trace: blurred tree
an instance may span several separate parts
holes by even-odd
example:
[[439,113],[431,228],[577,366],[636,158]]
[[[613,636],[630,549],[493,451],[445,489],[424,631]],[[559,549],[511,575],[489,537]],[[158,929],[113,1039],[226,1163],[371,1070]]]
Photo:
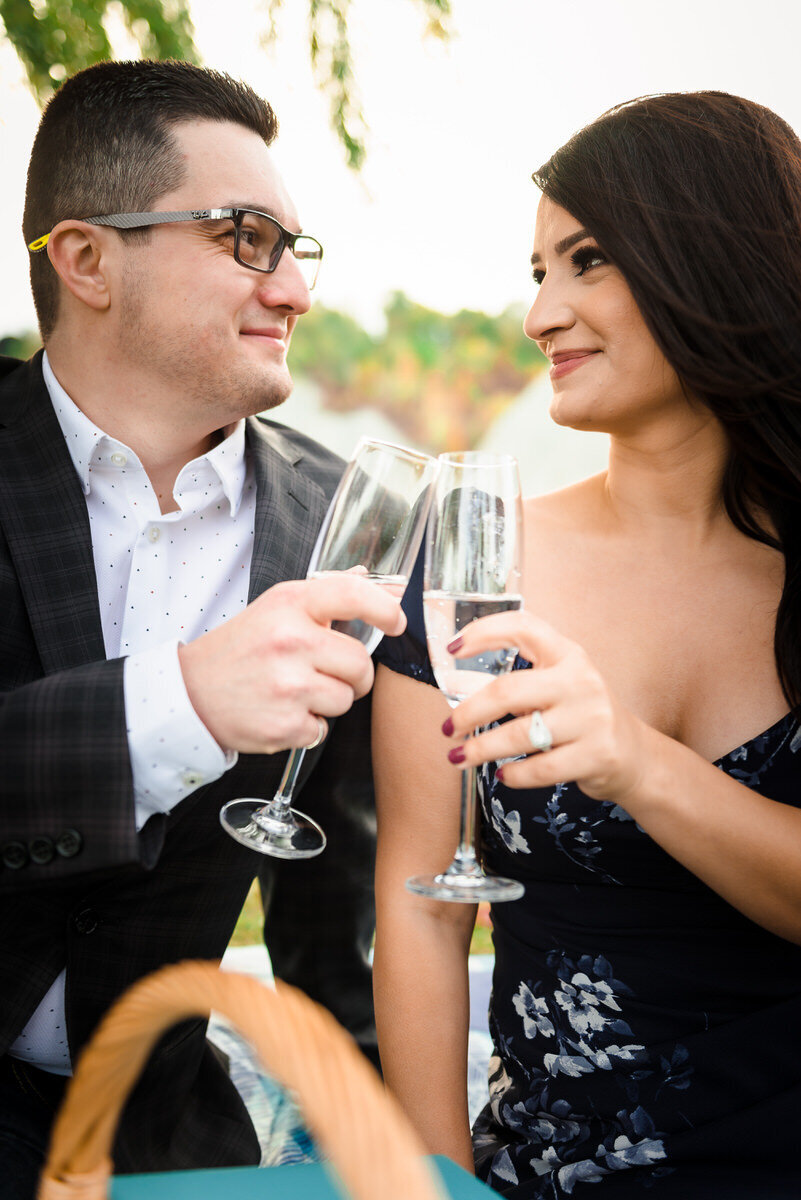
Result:
[[[41,106],[65,78],[93,63],[114,57],[106,27],[110,12],[119,13],[145,57],[182,59],[199,62],[187,0],[0,0],[0,14],[6,35],[24,65],[31,89]],[[318,84],[329,95],[332,126],[343,147],[348,165],[357,171],[364,161],[366,124],[355,83],[348,27],[350,0],[308,0],[310,61]],[[451,0],[415,0],[427,14],[426,33],[446,39]],[[265,39],[273,42],[277,35],[277,18],[284,0],[267,0],[270,26]]]
[[[351,0],[308,0],[309,12],[310,55],[316,81],[329,96],[331,124],[344,148],[348,165],[355,170],[360,169],[365,157],[365,136],[367,127],[354,82],[353,61],[348,31],[348,17]],[[414,0],[426,13],[426,34],[443,40],[449,37],[448,19],[451,13],[451,0]],[[275,40],[277,33],[277,17],[285,0],[268,0],[270,28],[266,39]]]
[[317,304],[298,324],[293,336],[290,364],[294,375],[308,377],[320,386],[326,406],[340,412],[373,406],[392,418],[413,441],[434,451],[475,448],[486,430],[545,364],[544,355],[522,333],[523,308],[511,307],[496,317],[465,309],[451,316],[419,305],[396,291],[385,308],[386,331],[373,338],[350,317]]
[[32,356],[41,346],[41,340],[36,332],[29,331],[18,334],[0,337],[0,355],[12,357],[24,360]]
[[145,57],[182,59],[197,62],[198,58],[193,39],[194,31],[185,0],[72,0],[0,0],[0,13],[8,39],[14,47],[25,68],[30,86],[39,104],[43,105],[64,79],[92,63],[114,58],[105,23],[110,9],[118,11]]

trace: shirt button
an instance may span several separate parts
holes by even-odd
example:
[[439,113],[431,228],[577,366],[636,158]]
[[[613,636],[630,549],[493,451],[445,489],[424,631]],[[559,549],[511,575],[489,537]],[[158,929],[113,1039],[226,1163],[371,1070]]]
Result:
[[204,778],[202,774],[196,771],[187,770],[183,772],[181,778],[184,786],[194,788],[199,786],[204,782]]
[[88,935],[96,931],[99,924],[99,920],[95,911],[90,908],[85,908],[77,913],[73,918],[73,924],[76,931],[81,935]]
[[151,526],[148,531],[147,535],[149,540],[153,543],[157,542],[160,538],[161,534],[160,528],[156,526]]
[[118,467],[122,467],[126,466],[128,460],[126,455],[120,452],[115,452],[111,454],[111,460],[112,464]]

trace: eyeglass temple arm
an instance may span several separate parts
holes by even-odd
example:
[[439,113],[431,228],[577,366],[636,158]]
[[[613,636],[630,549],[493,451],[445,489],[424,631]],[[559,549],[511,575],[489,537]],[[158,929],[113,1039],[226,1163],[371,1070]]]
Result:
[[[124,229],[142,228],[157,224],[174,223],[190,220],[202,220],[232,217],[234,209],[226,208],[218,209],[191,210],[171,212],[147,212],[104,215],[82,218],[87,224]],[[28,244],[28,249],[33,252],[37,252],[45,248],[51,235],[50,231]]]

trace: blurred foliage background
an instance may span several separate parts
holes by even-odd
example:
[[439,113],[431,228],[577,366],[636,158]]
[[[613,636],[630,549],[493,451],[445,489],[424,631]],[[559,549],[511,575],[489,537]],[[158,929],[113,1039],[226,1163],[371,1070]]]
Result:
[[363,407],[375,408],[390,417],[410,440],[435,452],[474,448],[497,417],[514,400],[546,361],[536,345],[524,337],[522,330],[523,310],[513,306],[498,316],[465,310],[449,315],[422,306],[396,291],[385,306],[386,329],[372,337],[352,317],[317,305],[298,323],[293,338],[290,360],[294,375],[311,379],[321,388],[326,408],[346,413]]

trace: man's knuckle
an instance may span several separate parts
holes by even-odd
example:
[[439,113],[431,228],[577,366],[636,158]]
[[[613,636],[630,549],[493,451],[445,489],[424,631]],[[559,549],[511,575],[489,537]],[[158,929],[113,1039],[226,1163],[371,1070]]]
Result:
[[272,652],[284,656],[295,656],[305,652],[310,648],[310,639],[308,633],[298,625],[293,623],[285,623],[270,631],[269,641]]

